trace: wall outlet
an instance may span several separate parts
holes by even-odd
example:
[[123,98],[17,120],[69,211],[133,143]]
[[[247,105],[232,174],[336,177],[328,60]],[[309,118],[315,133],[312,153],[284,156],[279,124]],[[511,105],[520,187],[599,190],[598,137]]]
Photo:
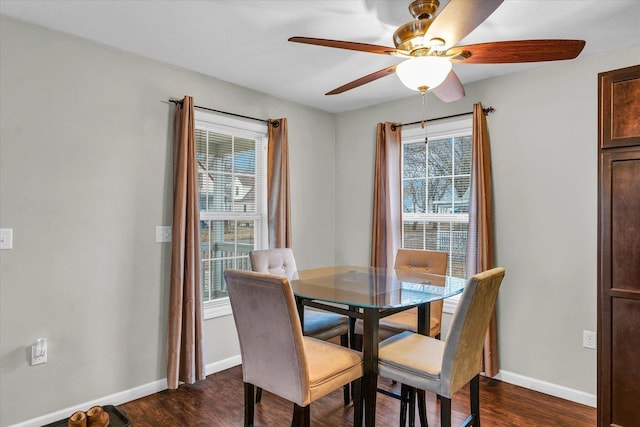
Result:
[[583,330],[583,347],[586,348],[592,349],[596,349],[596,345],[597,341],[596,332],[593,331]]
[[9,250],[13,249],[13,229],[9,228],[5,228],[7,229],[0,229],[0,249],[3,250]]
[[32,346],[32,351],[31,364],[32,366],[46,363],[48,355],[47,340],[46,338],[39,338]]
[[163,242],[171,242],[172,232],[172,227],[170,226],[156,226],[156,239],[155,241],[160,243]]

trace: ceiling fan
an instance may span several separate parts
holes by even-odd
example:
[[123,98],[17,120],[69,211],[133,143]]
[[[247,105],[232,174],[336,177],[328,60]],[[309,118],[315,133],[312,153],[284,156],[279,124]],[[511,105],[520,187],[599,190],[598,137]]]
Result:
[[496,10],[504,0],[450,0],[440,13],[436,14],[440,4],[438,0],[415,0],[409,6],[409,12],[416,19],[397,28],[392,37],[396,48],[363,43],[304,37],[291,37],[288,41],[407,58],[404,62],[388,67],[365,76],[330,91],[326,95],[339,94],[396,72],[405,86],[424,93],[429,89],[444,102],[451,102],[462,98],[465,94],[462,84],[452,67],[452,63],[485,64],[536,62],[573,59],[579,55],[586,42],[581,40],[545,39],[490,42],[460,46],[455,45],[470,33]]

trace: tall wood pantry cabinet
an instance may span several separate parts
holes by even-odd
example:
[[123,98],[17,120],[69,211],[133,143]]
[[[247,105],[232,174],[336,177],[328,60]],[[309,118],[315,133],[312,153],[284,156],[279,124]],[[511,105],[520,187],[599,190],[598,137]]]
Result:
[[598,339],[597,345],[598,383],[598,426],[640,426],[640,65],[599,73],[599,156],[598,187],[599,210],[598,223]]

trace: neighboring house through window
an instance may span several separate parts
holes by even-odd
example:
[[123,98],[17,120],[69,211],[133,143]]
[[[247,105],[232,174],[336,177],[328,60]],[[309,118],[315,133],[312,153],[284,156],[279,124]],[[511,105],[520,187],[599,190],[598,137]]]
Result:
[[231,313],[227,290],[223,275],[225,269],[250,269],[249,251],[266,248],[266,158],[267,124],[244,121],[203,111],[195,110],[196,153],[198,169],[198,184],[200,215],[200,228],[201,270],[205,319]]
[[468,223],[471,163],[472,131],[472,123],[470,119],[427,125],[428,142],[425,144],[425,130],[420,128],[407,129],[402,131],[402,248],[448,252],[448,275],[464,278]]

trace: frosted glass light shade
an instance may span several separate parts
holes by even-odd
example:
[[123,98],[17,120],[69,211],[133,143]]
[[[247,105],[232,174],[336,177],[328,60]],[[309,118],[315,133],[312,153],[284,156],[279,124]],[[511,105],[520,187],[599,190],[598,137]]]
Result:
[[425,86],[431,89],[441,84],[445,79],[451,70],[452,66],[451,62],[445,58],[433,56],[423,56],[409,59],[399,64],[395,70],[402,83],[410,89],[418,91]]

